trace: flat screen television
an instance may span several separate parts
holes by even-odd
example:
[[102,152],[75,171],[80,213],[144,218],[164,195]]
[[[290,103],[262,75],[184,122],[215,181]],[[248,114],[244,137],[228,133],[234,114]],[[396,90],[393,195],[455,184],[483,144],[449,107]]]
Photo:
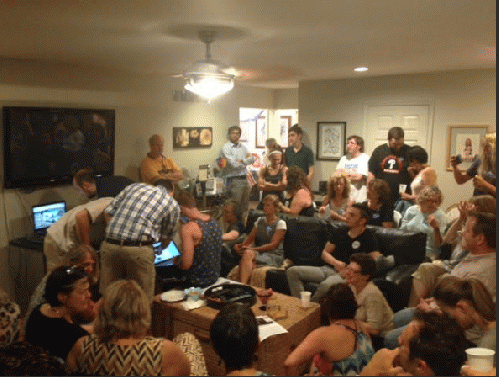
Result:
[[68,108],[36,107],[3,107],[4,149],[4,188],[9,189],[16,188],[41,187],[70,184],[73,176],[80,168],[91,168],[96,175],[114,175],[115,110]]

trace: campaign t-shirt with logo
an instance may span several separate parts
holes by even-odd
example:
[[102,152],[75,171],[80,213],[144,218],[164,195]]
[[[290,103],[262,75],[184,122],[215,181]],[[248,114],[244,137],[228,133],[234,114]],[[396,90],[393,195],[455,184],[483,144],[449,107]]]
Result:
[[366,153],[361,153],[358,157],[354,158],[350,158],[344,155],[340,160],[336,168],[336,170],[342,169],[352,173],[359,174],[363,176],[363,180],[351,182],[352,187],[350,195],[351,200],[352,198],[356,202],[364,202],[367,198],[367,190],[366,186],[368,170],[368,165],[369,157]]
[[367,229],[361,234],[355,238],[351,238],[348,233],[350,228],[335,229],[335,231],[330,234],[329,241],[330,243],[336,245],[336,249],[331,254],[338,260],[349,264],[350,256],[355,253],[369,253],[373,251],[378,251],[378,244],[376,239],[369,229]]
[[398,151],[391,149],[386,143],[377,147],[373,152],[368,164],[369,170],[376,178],[386,180],[390,187],[390,200],[393,205],[400,197],[399,192],[399,184],[403,184],[407,185],[406,193],[410,191],[410,185],[412,178],[407,170],[409,164],[408,157],[410,146],[405,145]]

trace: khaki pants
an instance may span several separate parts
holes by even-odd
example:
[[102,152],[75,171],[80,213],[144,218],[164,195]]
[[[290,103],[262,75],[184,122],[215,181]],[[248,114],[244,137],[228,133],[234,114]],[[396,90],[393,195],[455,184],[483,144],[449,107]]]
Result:
[[60,266],[64,262],[67,251],[63,250],[59,246],[49,234],[47,234],[44,239],[43,250],[44,254],[46,258],[47,274],[50,274],[56,267]]
[[156,274],[154,263],[155,258],[153,249],[151,245],[143,246],[126,246],[111,244],[104,241],[101,246],[100,252],[101,262],[100,285],[99,289],[102,295],[109,284],[117,280],[125,279],[128,280],[135,280],[141,287],[152,301],[155,286]]
[[428,297],[432,296],[435,288],[440,281],[444,278],[450,275],[445,268],[437,264],[433,263],[425,262],[420,265],[413,275],[414,279],[419,280],[422,285],[428,290]]

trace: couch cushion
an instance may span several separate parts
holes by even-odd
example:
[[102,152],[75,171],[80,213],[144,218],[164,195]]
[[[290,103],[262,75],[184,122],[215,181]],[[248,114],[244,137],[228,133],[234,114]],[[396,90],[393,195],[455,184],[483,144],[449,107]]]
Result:
[[396,265],[413,265],[420,264],[425,259],[426,233],[414,233],[399,229],[368,226],[368,228],[374,230],[380,249],[379,251],[385,256],[390,255],[394,256]]
[[287,225],[287,229],[283,244],[284,252],[284,258],[292,260],[295,265],[301,265],[320,266],[324,264],[321,258],[322,251],[327,241],[326,223],[323,219],[299,216],[290,216],[285,219]]

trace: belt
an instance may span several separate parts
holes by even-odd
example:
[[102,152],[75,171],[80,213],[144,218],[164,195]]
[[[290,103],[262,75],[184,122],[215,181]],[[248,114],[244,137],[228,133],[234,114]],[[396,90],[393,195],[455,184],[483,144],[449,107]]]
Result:
[[155,242],[151,241],[142,241],[124,240],[120,240],[108,238],[104,239],[107,243],[125,246],[142,246],[151,245]]
[[248,177],[245,175],[241,175],[237,176],[233,176],[227,177],[228,180],[233,179],[245,179]]

